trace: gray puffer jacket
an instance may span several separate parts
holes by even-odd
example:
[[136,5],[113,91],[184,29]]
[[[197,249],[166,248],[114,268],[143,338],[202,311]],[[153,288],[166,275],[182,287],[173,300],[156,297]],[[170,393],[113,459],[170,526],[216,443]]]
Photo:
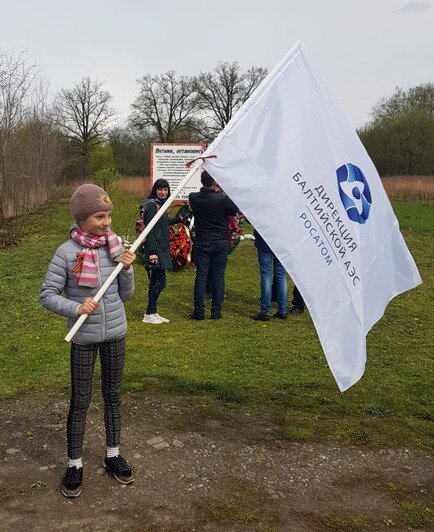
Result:
[[[115,262],[111,259],[107,245],[97,249],[99,276],[98,286],[94,288],[78,286],[72,275],[72,269],[77,262],[76,253],[81,252],[83,248],[71,239],[57,249],[53,258],[49,265],[42,287],[40,295],[40,302],[43,307],[60,315],[68,317],[68,325],[70,329],[78,318],[76,313],[77,305],[82,303],[85,298],[94,296],[116,266]],[[126,270],[122,270],[107,290],[100,301],[100,307],[88,317],[74,336],[73,342],[82,345],[99,343],[123,337],[127,329],[127,321],[123,302],[131,298],[134,290],[134,278],[133,267]]]

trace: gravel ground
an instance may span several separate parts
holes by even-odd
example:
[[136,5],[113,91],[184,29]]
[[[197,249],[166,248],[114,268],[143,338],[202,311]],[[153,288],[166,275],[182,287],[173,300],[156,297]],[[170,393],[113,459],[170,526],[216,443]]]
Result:
[[69,399],[64,394],[42,398],[32,395],[0,402],[0,530],[50,531],[54,530],[221,531],[256,530],[260,531],[383,530],[434,530],[430,502],[433,492],[434,457],[426,451],[409,448],[384,449],[323,444],[298,444],[283,440],[270,410],[223,404],[210,397],[153,396],[145,393],[125,394],[123,409],[124,415],[121,451],[134,469],[136,481],[128,486],[123,486],[105,475],[102,464],[104,450],[103,411],[96,389],[93,404],[89,410],[84,457],[84,478],[82,495],[74,500],[65,499],[59,492],[60,478],[65,467],[65,427]]

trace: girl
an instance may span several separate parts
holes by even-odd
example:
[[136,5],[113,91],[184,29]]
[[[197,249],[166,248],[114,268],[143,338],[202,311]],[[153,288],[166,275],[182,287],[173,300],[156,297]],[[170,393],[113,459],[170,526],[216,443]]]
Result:
[[[148,303],[142,322],[152,324],[159,324],[170,321],[157,313],[157,302],[160,295],[166,285],[166,269],[172,269],[172,263],[170,253],[170,244],[169,225],[177,223],[181,221],[181,217],[171,218],[165,212],[158,221],[146,238],[144,245],[144,258],[149,278]],[[170,195],[170,190],[169,183],[164,179],[158,179],[155,182],[147,199],[143,204],[143,219],[146,226],[151,220]]]
[[[61,492],[66,497],[72,498],[80,495],[83,476],[82,453],[87,411],[91,401],[92,379],[96,356],[99,350],[102,373],[102,392],[104,400],[104,414],[106,438],[106,451],[103,465],[107,473],[123,484],[130,484],[134,479],[132,470],[119,452],[121,423],[120,398],[121,384],[125,355],[125,335],[127,328],[124,302],[132,297],[134,286],[133,269],[131,265],[135,258],[135,254],[123,248],[118,237],[110,228],[111,222],[112,203],[105,190],[93,184],[83,184],[72,194],[70,201],[71,212],[76,223],[71,227],[69,240],[58,248],[48,268],[40,294],[40,302],[45,308],[68,318],[68,326],[72,326],[81,314],[90,314],[75,335],[71,344],[71,396],[67,427],[68,466],[62,479]],[[98,304],[92,298],[116,266],[119,261],[124,267]]]

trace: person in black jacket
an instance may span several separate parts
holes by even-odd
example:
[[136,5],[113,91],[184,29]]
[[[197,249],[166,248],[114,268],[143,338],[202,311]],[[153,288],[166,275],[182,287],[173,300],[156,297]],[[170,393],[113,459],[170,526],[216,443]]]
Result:
[[[172,269],[172,262],[170,254],[170,245],[169,226],[179,222],[181,218],[170,218],[166,211],[161,217],[153,228],[149,233],[144,243],[144,259],[149,278],[148,302],[146,312],[142,320],[144,323],[155,324],[167,323],[169,320],[159,315],[157,311],[157,302],[160,295],[166,285],[166,269]],[[148,197],[143,214],[143,220],[146,226],[149,223],[170,195],[170,189],[168,181],[164,179],[156,180]]]
[[218,319],[222,317],[221,313],[224,294],[224,279],[228,250],[228,216],[235,215],[237,211],[236,205],[231,201],[227,195],[218,192],[219,188],[216,182],[207,171],[203,171],[201,175],[202,187],[199,192],[190,193],[189,200],[195,221],[195,254],[196,274],[194,290],[194,308],[191,318],[198,320],[204,320],[204,302],[208,272],[211,271],[212,296],[211,319]]

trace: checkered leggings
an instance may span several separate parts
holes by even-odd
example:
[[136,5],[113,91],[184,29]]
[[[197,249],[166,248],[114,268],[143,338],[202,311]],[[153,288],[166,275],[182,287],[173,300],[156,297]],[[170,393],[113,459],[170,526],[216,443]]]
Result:
[[117,447],[120,441],[121,421],[121,385],[125,356],[125,338],[98,344],[80,345],[71,342],[71,397],[67,425],[68,456],[72,459],[79,459],[82,455],[87,410],[91,403],[92,381],[96,357],[99,349],[102,378],[102,393],[104,400],[104,416],[106,435],[106,445],[110,447]]

